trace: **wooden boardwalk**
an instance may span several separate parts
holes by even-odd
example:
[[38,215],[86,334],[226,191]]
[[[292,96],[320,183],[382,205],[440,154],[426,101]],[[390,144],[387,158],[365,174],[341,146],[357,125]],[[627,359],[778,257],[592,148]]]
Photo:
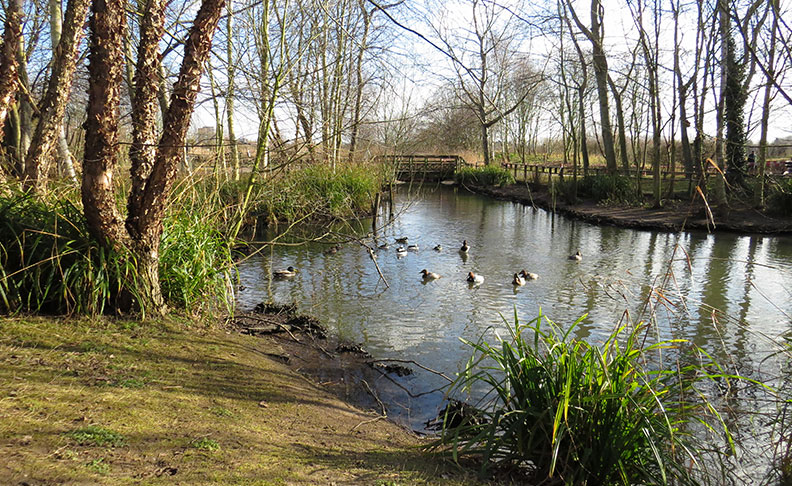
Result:
[[455,155],[381,155],[376,158],[376,162],[386,164],[392,167],[398,180],[405,181],[439,181],[453,178],[454,173],[458,168],[467,164],[461,156]]

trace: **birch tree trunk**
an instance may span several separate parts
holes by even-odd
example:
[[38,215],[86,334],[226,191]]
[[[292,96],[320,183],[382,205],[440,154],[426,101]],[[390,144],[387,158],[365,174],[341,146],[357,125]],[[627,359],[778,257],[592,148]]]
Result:
[[233,13],[231,1],[228,1],[226,15],[226,21],[227,39],[226,52],[228,68],[227,70],[228,84],[226,95],[226,105],[227,127],[230,152],[231,164],[233,168],[233,177],[236,182],[240,177],[240,161],[234,125],[235,110],[234,106],[235,88],[235,61],[233,55],[232,39],[233,27]]
[[54,53],[52,69],[46,93],[39,106],[40,116],[32,137],[29,149],[25,161],[25,170],[23,186],[29,189],[38,189],[44,181],[49,167],[49,160],[57,139],[70,92],[76,65],[78,49],[84,33],[83,27],[90,0],[69,0],[67,6],[61,39]]
[[[77,180],[71,153],[68,144],[62,118],[57,129],[58,132],[56,145],[57,161],[60,171],[76,184]],[[60,0],[50,0],[49,4],[50,12],[50,28],[51,46],[54,53],[60,41],[62,33],[62,5]]]
[[21,41],[22,21],[23,14],[22,10],[23,0],[10,0],[6,10],[6,17],[4,27],[2,51],[0,49],[0,136],[4,131],[4,127],[9,111],[12,107],[16,94],[19,89],[19,61],[17,57],[17,47]]

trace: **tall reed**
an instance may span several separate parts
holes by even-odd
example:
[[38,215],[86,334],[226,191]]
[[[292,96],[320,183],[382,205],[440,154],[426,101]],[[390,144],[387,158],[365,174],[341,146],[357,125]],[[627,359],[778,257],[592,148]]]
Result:
[[23,311],[29,312],[98,314],[104,312],[107,305],[115,300],[124,288],[134,290],[135,286],[134,262],[123,254],[100,247],[89,234],[80,208],[64,195],[35,196],[8,189],[0,197],[0,313]]
[[[673,340],[644,345],[645,327],[616,329],[604,344],[595,346],[574,338],[572,334],[580,320],[565,330],[542,315],[522,325],[515,315],[509,337],[491,345],[485,341],[466,342],[475,351],[449,392],[453,397],[471,391],[484,395],[477,404],[478,413],[455,417],[453,407],[447,408],[440,443],[451,446],[454,456],[473,455],[481,460],[482,472],[501,466],[517,467],[540,484],[594,485],[615,484],[697,484],[709,482],[710,474],[702,458],[705,448],[697,436],[702,433],[719,433],[728,445],[732,443],[729,431],[714,408],[699,390],[701,382],[723,374],[704,352],[685,340]],[[662,353],[675,353],[677,358],[670,367],[663,367],[657,357]]]

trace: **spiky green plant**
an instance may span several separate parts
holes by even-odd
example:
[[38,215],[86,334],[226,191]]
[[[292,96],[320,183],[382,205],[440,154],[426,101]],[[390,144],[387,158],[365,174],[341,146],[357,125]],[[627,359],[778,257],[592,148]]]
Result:
[[[473,390],[484,394],[475,414],[453,417],[453,412],[446,411],[445,423],[439,443],[450,445],[455,458],[471,454],[480,458],[483,472],[494,466],[518,467],[543,484],[591,485],[610,484],[698,484],[709,476],[706,471],[689,468],[690,464],[702,467],[696,431],[719,431],[730,444],[730,434],[718,415],[697,387],[700,381],[722,373],[707,355],[683,340],[671,340],[643,346],[644,327],[616,329],[604,344],[595,346],[571,336],[579,321],[565,330],[542,315],[523,325],[515,316],[509,337],[492,346],[485,341],[465,342],[474,349],[473,355],[451,389],[452,396]],[[677,354],[678,358],[671,368],[659,367],[657,357],[660,352]]]
[[123,289],[134,291],[135,285],[134,262],[120,252],[101,248],[88,232],[81,210],[66,196],[37,196],[8,189],[0,198],[0,314],[23,310],[28,312],[97,314],[103,312],[108,304],[118,297]]

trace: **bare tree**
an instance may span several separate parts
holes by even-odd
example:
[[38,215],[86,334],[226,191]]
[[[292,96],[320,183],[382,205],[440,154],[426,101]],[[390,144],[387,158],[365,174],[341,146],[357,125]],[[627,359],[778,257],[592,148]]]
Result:
[[32,137],[30,147],[25,160],[24,186],[28,188],[39,188],[44,181],[49,167],[50,156],[58,137],[77,63],[79,45],[84,33],[83,28],[85,16],[89,6],[90,0],[69,0],[64,18],[62,34],[58,46],[54,53],[52,69],[46,94],[39,104],[39,120]]
[[583,24],[575,11],[571,0],[566,0],[568,10],[578,28],[592,44],[593,66],[597,88],[600,112],[600,122],[602,137],[603,150],[606,160],[608,171],[612,173],[617,172],[617,167],[609,107],[607,77],[608,79],[608,68],[607,57],[603,48],[604,28],[603,20],[604,10],[600,0],[591,0],[591,29]]

